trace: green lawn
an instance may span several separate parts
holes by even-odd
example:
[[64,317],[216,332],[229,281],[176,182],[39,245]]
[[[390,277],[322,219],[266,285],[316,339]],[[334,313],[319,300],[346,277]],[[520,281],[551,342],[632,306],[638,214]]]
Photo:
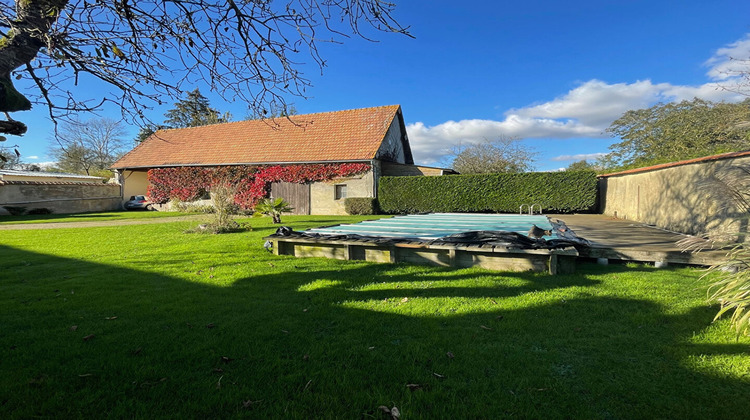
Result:
[[[378,406],[398,407],[402,419],[473,418],[746,418],[750,381],[750,339],[736,339],[726,322],[711,323],[716,307],[707,305],[699,270],[583,264],[575,275],[556,276],[410,266],[272,256],[262,248],[263,237],[276,229],[265,219],[249,219],[253,232],[219,235],[183,234],[196,221],[98,228],[0,231],[0,418],[67,417],[162,418],[386,418]],[[284,217],[285,223],[297,229],[360,220],[364,217]]]
[[166,212],[152,211],[119,211],[117,212],[85,213],[73,214],[26,215],[15,216],[5,215],[0,216],[0,225],[13,224],[48,223],[87,222],[151,219],[157,218],[187,216],[195,213]]

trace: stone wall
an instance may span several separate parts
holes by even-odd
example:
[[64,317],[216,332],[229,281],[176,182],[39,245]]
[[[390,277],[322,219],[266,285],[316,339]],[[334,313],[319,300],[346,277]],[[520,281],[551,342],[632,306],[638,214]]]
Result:
[[54,213],[73,213],[107,211],[122,209],[121,201],[120,188],[119,184],[97,184],[13,181],[1,181],[0,186],[0,214],[9,214],[3,206],[24,207],[26,211],[45,208]]
[[317,215],[346,215],[344,199],[336,199],[335,194],[335,185],[346,185],[347,197],[375,197],[375,183],[373,171],[369,171],[361,175],[347,178],[338,178],[330,181],[322,182],[315,182],[310,185],[310,204],[311,202],[310,214]]
[[[730,158],[705,158],[677,164],[659,166],[603,176],[599,179],[600,207],[603,214],[640,222],[682,233],[695,234],[719,230],[733,232],[748,231],[747,222],[729,194],[721,185],[720,179],[739,173],[738,168],[743,167],[750,168],[750,156],[741,156]],[[750,178],[746,177],[746,183]]]

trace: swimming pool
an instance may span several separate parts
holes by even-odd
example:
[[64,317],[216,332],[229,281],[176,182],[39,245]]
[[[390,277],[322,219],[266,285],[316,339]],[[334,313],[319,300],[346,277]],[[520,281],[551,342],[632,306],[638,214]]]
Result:
[[[306,232],[324,235],[356,235],[389,238],[396,238],[426,240],[434,240],[448,235],[472,231],[508,231],[526,235],[531,227],[535,225],[544,230],[552,230],[552,225],[547,217],[543,215],[502,214],[434,213],[428,214],[398,216],[391,218],[368,221],[358,223],[311,229]],[[551,235],[544,238],[551,239]]]

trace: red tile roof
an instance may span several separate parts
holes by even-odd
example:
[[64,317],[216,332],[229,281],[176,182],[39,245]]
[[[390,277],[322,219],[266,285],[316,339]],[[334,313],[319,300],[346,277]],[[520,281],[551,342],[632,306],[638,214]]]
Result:
[[394,118],[400,118],[400,105],[387,106],[323,113],[300,115],[272,119],[243,121],[188,128],[159,130],[111,166],[116,169],[130,168],[207,165],[290,163],[357,161],[374,159]]
[[679,166],[696,163],[741,157],[750,156],[750,150],[735,152],[731,152],[692,159],[655,165],[646,167],[632,169],[619,172],[604,174],[598,176],[599,178],[603,178],[645,172],[662,169]]

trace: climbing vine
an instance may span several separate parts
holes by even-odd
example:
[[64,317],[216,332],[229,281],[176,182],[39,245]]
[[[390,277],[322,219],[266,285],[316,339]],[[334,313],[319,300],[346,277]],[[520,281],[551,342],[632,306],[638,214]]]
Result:
[[245,209],[252,209],[260,199],[269,196],[271,183],[276,182],[309,183],[356,175],[369,171],[371,167],[366,163],[339,163],[331,164],[286,165],[262,166],[186,167],[152,169],[148,171],[148,194],[151,200],[158,203],[165,203],[172,198],[177,198],[183,201],[193,201],[206,195],[215,184],[228,183],[238,187],[234,202]]

